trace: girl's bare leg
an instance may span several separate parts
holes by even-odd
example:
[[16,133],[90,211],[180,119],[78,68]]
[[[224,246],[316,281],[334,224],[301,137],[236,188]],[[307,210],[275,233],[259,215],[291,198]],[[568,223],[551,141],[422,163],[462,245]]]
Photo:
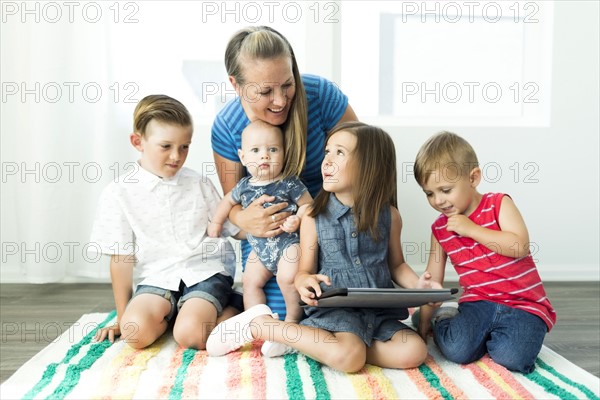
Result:
[[286,322],[275,319],[267,315],[263,315],[252,320],[250,327],[254,339],[261,339],[285,344],[332,368],[345,372],[356,372],[365,365],[367,348],[363,341],[357,336],[351,333],[343,332],[334,333],[321,329],[304,326],[294,323]]
[[371,345],[367,350],[367,363],[384,368],[390,368],[401,369],[417,367],[423,363],[428,355],[427,346],[420,336],[415,332],[409,329],[405,329],[395,333],[390,340],[385,342],[377,341],[373,341]]

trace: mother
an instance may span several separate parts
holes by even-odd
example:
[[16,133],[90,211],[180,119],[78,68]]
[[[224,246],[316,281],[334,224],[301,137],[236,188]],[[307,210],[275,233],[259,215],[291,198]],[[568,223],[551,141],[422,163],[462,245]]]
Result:
[[[217,116],[212,127],[211,138],[214,157],[219,178],[224,193],[228,193],[245,174],[245,170],[240,162],[237,151],[241,146],[241,132],[251,121],[260,120],[282,127],[285,138],[286,163],[284,173],[300,176],[314,198],[322,186],[321,163],[324,156],[324,143],[327,131],[340,122],[358,120],[346,97],[332,82],[314,75],[300,74],[292,47],[284,36],[269,27],[247,27],[239,31],[230,39],[224,56],[228,77],[237,94],[236,98],[230,101]],[[264,207],[265,203],[275,199],[264,195],[244,210],[240,206],[234,207],[229,216],[231,221],[245,231],[259,237],[275,236],[281,232],[279,225],[290,213],[279,212],[288,205],[284,203]],[[285,316],[285,304],[274,277],[264,288],[269,306],[282,320]],[[250,246],[244,241],[242,245],[243,266],[250,251]]]

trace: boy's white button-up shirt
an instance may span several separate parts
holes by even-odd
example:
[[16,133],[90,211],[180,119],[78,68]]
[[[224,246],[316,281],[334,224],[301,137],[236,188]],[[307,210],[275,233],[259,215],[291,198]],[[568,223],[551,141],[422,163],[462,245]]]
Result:
[[[124,174],[105,188],[101,195],[92,233],[89,249],[105,254],[135,257],[134,283],[154,286],[178,291],[181,279],[189,287],[218,273],[235,276],[235,253],[230,241],[223,237],[211,239],[206,232],[210,218],[214,213],[221,198],[209,179],[190,169],[183,168],[172,178],[159,178],[137,164],[136,172]],[[223,236],[235,235],[240,230],[228,221],[223,226]]]

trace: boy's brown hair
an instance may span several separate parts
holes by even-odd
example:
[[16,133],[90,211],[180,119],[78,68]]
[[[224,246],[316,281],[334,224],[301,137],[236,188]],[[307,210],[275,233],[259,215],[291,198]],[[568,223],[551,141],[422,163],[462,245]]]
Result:
[[151,120],[156,120],[165,123],[178,125],[184,127],[192,126],[192,119],[187,109],[182,103],[177,100],[165,95],[150,95],[143,98],[137,105],[134,111],[134,132],[138,133],[145,138],[145,131],[148,124]]

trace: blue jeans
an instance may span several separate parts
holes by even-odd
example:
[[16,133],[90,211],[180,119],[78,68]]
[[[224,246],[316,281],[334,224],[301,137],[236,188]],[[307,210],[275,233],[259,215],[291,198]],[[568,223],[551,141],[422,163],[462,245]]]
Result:
[[438,321],[433,328],[434,340],[447,359],[456,363],[465,364],[479,360],[486,352],[497,363],[510,370],[528,373],[534,370],[536,357],[540,352],[547,329],[546,325],[541,318],[525,311],[513,308],[501,304],[485,301],[464,302],[459,305],[459,313],[454,317]]

